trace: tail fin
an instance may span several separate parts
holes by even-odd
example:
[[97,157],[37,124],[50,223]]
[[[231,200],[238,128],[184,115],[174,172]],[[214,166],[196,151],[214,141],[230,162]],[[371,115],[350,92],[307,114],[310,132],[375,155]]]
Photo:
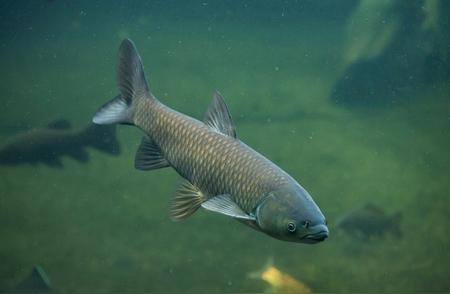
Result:
[[121,44],[118,55],[117,76],[117,83],[121,94],[117,96],[112,100],[103,105],[97,112],[92,121],[97,124],[111,124],[115,123],[130,124],[134,124],[134,108],[136,100],[144,98],[154,99],[152,94],[150,92],[145,76],[141,59],[137,50],[133,42],[126,38]]
[[116,125],[99,126],[101,125],[92,124],[86,131],[87,138],[89,145],[103,152],[114,155],[119,155],[121,151],[120,145],[117,139],[116,134]]

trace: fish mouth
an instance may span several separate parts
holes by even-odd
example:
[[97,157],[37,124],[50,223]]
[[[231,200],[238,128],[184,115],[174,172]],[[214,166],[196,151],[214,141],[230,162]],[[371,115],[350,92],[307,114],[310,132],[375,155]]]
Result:
[[315,243],[323,241],[327,238],[329,234],[327,230],[325,230],[312,234],[308,234],[303,237],[302,236],[302,240],[308,243]]

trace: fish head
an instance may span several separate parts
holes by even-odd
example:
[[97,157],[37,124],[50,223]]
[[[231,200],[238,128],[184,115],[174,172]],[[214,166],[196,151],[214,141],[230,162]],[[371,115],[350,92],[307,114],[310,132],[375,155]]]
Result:
[[293,183],[274,190],[267,194],[256,208],[254,215],[259,229],[273,237],[282,240],[303,243],[317,243],[326,239],[329,233],[325,218],[321,211],[307,191],[297,183]]

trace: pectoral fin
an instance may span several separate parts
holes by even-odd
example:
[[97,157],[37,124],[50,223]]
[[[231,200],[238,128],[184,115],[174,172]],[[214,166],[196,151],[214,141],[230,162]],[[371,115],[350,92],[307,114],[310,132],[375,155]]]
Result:
[[139,170],[150,170],[162,168],[170,166],[169,162],[165,159],[161,150],[157,144],[148,136],[144,136],[139,147],[135,157],[135,168]]
[[255,217],[248,214],[241,209],[231,198],[230,194],[225,194],[216,196],[201,204],[202,207],[208,210],[220,213],[236,218],[241,219],[252,220],[256,220]]
[[205,198],[204,194],[195,186],[187,180],[183,180],[180,184],[172,200],[170,211],[170,215],[173,220],[176,220],[186,218],[195,212],[201,205]]

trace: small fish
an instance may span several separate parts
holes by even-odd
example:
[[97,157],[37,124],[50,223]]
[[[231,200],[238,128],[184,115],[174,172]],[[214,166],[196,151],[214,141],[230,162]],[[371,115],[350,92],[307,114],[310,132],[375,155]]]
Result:
[[307,285],[288,274],[279,270],[279,269],[274,266],[272,260],[269,260],[268,264],[260,271],[248,274],[250,278],[261,279],[268,283],[270,285],[270,289],[268,289],[268,293],[277,294],[306,294],[313,293],[311,289]]
[[11,137],[0,149],[0,164],[7,165],[16,165],[24,163],[28,163],[32,164],[43,163],[51,167],[61,168],[63,165],[60,159],[61,156],[66,155],[71,157],[81,162],[87,162],[89,159],[89,154],[85,151],[84,147],[90,146],[107,153],[117,156],[120,152],[120,147],[116,137],[116,131],[114,126],[100,126],[93,124],[85,129],[79,130],[72,130],[69,122],[65,120],[58,120],[50,123],[46,128],[40,128],[32,129]]
[[383,236],[387,231],[398,237],[403,236],[400,228],[400,224],[402,216],[401,212],[398,212],[388,215],[379,207],[370,203],[368,203],[363,206],[350,212],[342,217],[336,222],[336,226],[342,229],[347,233],[355,237],[366,239],[370,238],[372,236]]
[[324,216],[307,191],[283,170],[239,140],[229,111],[221,95],[216,92],[203,122],[180,113],[160,103],[151,92],[145,76],[141,59],[132,41],[125,39],[120,46],[118,57],[118,86],[121,94],[100,108],[93,118],[93,123],[104,124],[119,123],[137,126],[146,133],[135,157],[135,168],[142,170],[152,170],[171,166],[184,178],[173,198],[170,211],[172,219],[176,220],[188,217],[200,207],[232,217],[277,239],[295,242],[316,243],[325,240],[328,236],[328,230]]

